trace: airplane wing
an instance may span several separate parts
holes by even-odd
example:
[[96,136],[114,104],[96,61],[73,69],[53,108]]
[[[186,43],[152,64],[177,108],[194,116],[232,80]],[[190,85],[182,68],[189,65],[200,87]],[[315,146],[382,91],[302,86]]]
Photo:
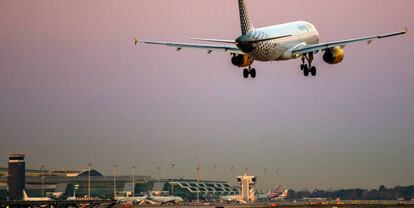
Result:
[[312,52],[317,52],[320,50],[325,50],[331,48],[337,47],[338,46],[345,47],[345,46],[353,43],[362,42],[367,42],[369,45],[373,40],[378,39],[380,39],[395,36],[406,34],[409,31],[406,27],[404,31],[402,31],[396,32],[378,35],[369,36],[365,37],[351,39],[336,41],[317,44],[313,44],[307,45],[301,48],[296,49],[292,51],[292,55],[300,55]]
[[[156,41],[151,41],[141,40],[141,42],[146,44],[163,45],[167,46],[174,47],[178,50],[177,51],[181,50],[182,48],[186,48],[203,49],[210,53],[214,51],[228,52],[231,53],[240,54],[244,54],[243,52],[238,49],[235,45],[217,45],[203,44],[183,43],[170,42]],[[137,43],[137,41],[134,42]]]

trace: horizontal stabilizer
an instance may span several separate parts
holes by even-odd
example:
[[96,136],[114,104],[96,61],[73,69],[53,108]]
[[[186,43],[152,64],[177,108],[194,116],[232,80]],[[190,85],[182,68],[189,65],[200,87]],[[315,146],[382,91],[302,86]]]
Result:
[[280,39],[292,36],[293,35],[282,35],[284,36],[278,36],[269,38],[254,40],[250,40],[246,42],[250,43],[256,43],[263,42],[271,40]]

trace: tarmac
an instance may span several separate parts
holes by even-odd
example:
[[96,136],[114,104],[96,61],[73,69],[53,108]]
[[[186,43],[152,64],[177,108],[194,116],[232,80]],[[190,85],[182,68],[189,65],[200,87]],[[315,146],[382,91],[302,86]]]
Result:
[[414,208],[414,203],[403,203],[381,204],[298,204],[289,204],[279,205],[275,203],[248,204],[244,205],[238,204],[219,204],[202,204],[198,205],[192,204],[166,206],[168,205],[151,205],[147,206],[143,205],[135,206],[116,205],[113,207],[120,208],[165,208],[169,207],[190,208],[194,207],[199,208],[276,208],[274,207],[281,208]]
[[265,203],[243,204],[209,203],[201,203],[199,204],[187,203],[176,205],[142,205],[120,204],[113,200],[92,200],[88,201],[31,201],[33,202],[25,201],[20,201],[8,202],[0,201],[0,208],[10,208],[25,207],[23,208],[32,207],[58,208],[62,207],[66,208],[70,207],[97,208],[170,208],[212,208],[282,208],[414,208],[414,201],[365,201],[361,202],[357,201],[351,201],[347,203],[321,203],[317,204],[311,203],[279,203],[275,202]]

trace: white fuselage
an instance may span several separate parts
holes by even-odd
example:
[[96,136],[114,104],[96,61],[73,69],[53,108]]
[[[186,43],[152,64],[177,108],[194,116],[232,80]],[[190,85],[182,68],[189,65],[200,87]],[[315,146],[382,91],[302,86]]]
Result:
[[142,196],[143,197],[137,196],[132,197],[127,196],[125,197],[115,197],[115,200],[119,202],[128,203],[138,203],[146,199],[148,197]]
[[51,201],[52,199],[48,197],[29,197],[25,190],[23,190],[23,200],[26,201]]
[[150,199],[156,202],[163,203],[178,203],[183,202],[183,199],[181,197],[175,196],[154,196]]
[[45,197],[26,197],[22,199],[25,201],[51,201],[51,198]]
[[[255,60],[262,61],[266,61],[285,60],[297,58],[296,56],[292,56],[292,50],[297,49],[309,44],[315,44],[319,43],[319,34],[314,25],[305,21],[299,21],[266,27],[256,29],[236,39],[237,47]],[[249,43],[248,41],[275,37],[289,35],[291,35],[287,37],[255,43]]]

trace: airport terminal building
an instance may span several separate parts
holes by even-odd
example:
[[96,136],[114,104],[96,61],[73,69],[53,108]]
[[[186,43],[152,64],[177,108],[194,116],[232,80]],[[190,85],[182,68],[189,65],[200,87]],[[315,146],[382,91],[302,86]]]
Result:
[[[65,199],[76,194],[75,197],[84,197],[88,195],[88,191],[89,173],[90,175],[90,187],[91,197],[98,197],[102,199],[109,199],[114,197],[114,190],[118,196],[120,195],[131,195],[133,190],[136,195],[143,195],[147,189],[163,194],[173,194],[181,197],[187,201],[191,201],[196,200],[197,196],[202,200],[208,200],[214,197],[226,195],[239,194],[238,188],[231,186],[227,181],[199,181],[192,179],[153,179],[149,176],[134,176],[134,185],[131,176],[116,176],[116,187],[114,188],[114,176],[105,176],[95,169],[91,169],[70,171],[66,170],[62,171],[38,170],[34,170],[26,169],[24,175],[24,188],[29,195],[34,197],[47,196],[60,199]],[[12,200],[8,198],[10,189],[8,185],[9,169],[0,167],[0,200]]]

